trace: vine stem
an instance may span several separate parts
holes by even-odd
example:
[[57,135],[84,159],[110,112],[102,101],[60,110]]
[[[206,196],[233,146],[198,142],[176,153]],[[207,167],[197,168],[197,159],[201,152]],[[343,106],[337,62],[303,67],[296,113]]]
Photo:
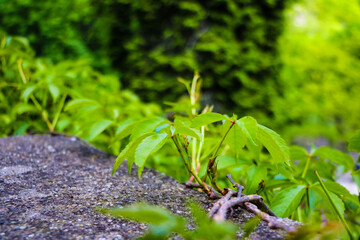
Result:
[[188,171],[195,179],[204,190],[207,194],[208,192],[209,194],[210,190],[202,180],[201,182],[201,180],[197,174],[192,168],[188,161],[189,161],[189,157],[184,153],[184,149],[181,146],[177,138],[177,135],[172,135],[171,137],[186,167]]
[[310,164],[311,158],[312,160],[312,155],[310,154],[308,154],[307,160],[302,174],[301,177],[301,178],[305,178],[308,168]]
[[[53,127],[47,116],[45,111],[40,104],[36,99],[33,94],[30,94],[30,98],[33,102],[36,108],[40,111],[42,116],[48,127],[51,132],[53,128]],[[27,79],[23,70],[22,65],[22,59],[21,57],[18,61],[18,65],[19,73],[24,84],[27,84]]]
[[[211,176],[210,174],[212,170],[216,160],[217,154],[221,146],[227,135],[235,123],[236,122],[231,120],[231,123],[225,133],[222,137],[215,150],[212,156],[209,160],[207,168],[207,171],[204,176],[203,179],[204,183],[206,181],[207,175]],[[217,185],[215,181],[215,178],[211,178],[211,179],[211,182],[213,186],[217,191],[222,192],[223,192]]]
[[65,93],[62,98],[59,105],[58,111],[57,111],[55,116],[51,125],[52,125],[52,128],[50,130],[51,132],[54,131],[56,125],[59,117],[63,108],[63,106],[64,106],[67,95],[66,93]]
[[350,237],[350,239],[355,240],[355,239],[351,232],[350,228],[346,222],[343,216],[340,212],[336,206],[327,189],[323,183],[317,171],[315,169],[315,174],[322,188],[331,204],[337,214],[344,226]]

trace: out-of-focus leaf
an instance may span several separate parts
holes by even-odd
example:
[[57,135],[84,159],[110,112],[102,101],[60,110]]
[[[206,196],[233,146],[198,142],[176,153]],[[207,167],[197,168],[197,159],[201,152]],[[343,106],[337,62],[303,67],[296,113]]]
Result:
[[246,222],[243,228],[244,232],[244,236],[243,234],[242,238],[245,239],[250,236],[250,235],[255,229],[259,224],[261,220],[260,217],[256,216],[252,218]]
[[303,147],[295,145],[289,147],[290,153],[290,159],[294,161],[295,160],[297,160],[306,161],[308,157],[308,153],[307,152]]
[[101,133],[109,126],[114,122],[110,120],[103,120],[98,122],[97,122],[91,127],[89,131],[89,135],[87,139],[90,141],[91,141]]
[[59,88],[53,84],[49,84],[48,87],[54,101],[55,102],[56,102],[59,96],[60,92]]
[[167,222],[176,221],[177,216],[172,214],[170,211],[165,209],[158,206],[153,206],[141,203],[137,203],[123,208],[117,208],[101,210],[105,213],[118,217],[122,217],[139,222],[145,223],[156,224],[154,225],[162,224]]
[[28,101],[28,100],[30,96],[37,87],[38,86],[31,86],[27,87],[24,91],[23,90],[22,97],[24,101]]
[[154,131],[155,128],[162,123],[166,123],[167,122],[165,119],[158,117],[151,117],[153,118],[148,118],[143,120],[138,123],[137,123],[132,132],[130,138],[130,140],[132,140],[136,138],[145,133],[149,132]]
[[190,136],[199,140],[201,139],[201,135],[199,130],[194,128],[182,127],[175,129],[175,133],[182,135],[186,135]]
[[208,112],[208,113],[201,114],[197,116],[193,119],[191,124],[191,128],[196,128],[205,125],[223,120],[227,120],[229,118],[219,113]]
[[347,169],[352,170],[354,169],[355,165],[354,161],[351,156],[338,150],[336,150],[326,146],[323,146],[319,148],[313,153],[314,156],[318,156],[319,157],[322,159],[326,159],[335,163],[342,165]]
[[356,135],[354,135],[350,138],[349,143],[348,149],[349,151],[353,151],[360,152],[360,130],[359,130],[354,134]]
[[[332,205],[330,201],[324,191],[321,187],[320,185],[315,185],[310,188],[315,191],[325,203],[325,207],[332,212],[333,212],[334,218],[337,219],[337,214]],[[330,197],[334,203],[336,207],[342,215],[343,215],[345,211],[345,207],[343,202],[336,194],[331,191],[329,193]],[[329,188],[328,190],[330,190]]]
[[93,106],[93,105],[97,106],[99,105],[98,102],[95,101],[90,99],[76,99],[72,100],[66,105],[65,110],[66,111],[72,110],[85,106]]

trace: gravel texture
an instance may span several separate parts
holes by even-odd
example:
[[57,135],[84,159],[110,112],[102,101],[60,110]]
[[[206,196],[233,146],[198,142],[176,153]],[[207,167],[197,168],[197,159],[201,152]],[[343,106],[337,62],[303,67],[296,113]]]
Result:
[[[188,189],[173,179],[153,170],[145,169],[141,179],[137,179],[137,171],[133,170],[130,177],[127,172],[126,164],[122,165],[111,179],[112,165],[115,157],[93,147],[74,137],[35,135],[4,138],[0,138],[0,239],[133,239],[142,234],[146,229],[146,225],[126,220],[114,218],[100,214],[95,208],[104,207],[124,206],[139,201],[145,201],[149,203],[163,206],[180,215],[189,216],[185,203],[189,199],[194,199],[208,210],[212,206],[213,201],[208,200],[206,195],[195,190]],[[255,232],[251,234],[251,239],[284,239],[284,231],[270,230],[265,222],[261,222]],[[240,225],[250,219],[253,215],[241,209],[237,209],[232,220]],[[282,220],[289,225],[296,225],[300,223],[286,219]],[[239,237],[243,233],[239,230]]]

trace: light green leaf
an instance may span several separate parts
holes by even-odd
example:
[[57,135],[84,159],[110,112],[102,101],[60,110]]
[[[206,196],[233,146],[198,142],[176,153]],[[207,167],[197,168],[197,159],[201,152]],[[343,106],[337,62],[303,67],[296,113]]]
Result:
[[249,168],[248,172],[247,176],[248,176],[247,180],[247,184],[245,188],[245,192],[246,194],[250,194],[255,193],[259,186],[259,184],[262,180],[266,180],[267,176],[267,168],[263,167],[259,167],[255,165],[253,165]]
[[73,99],[75,100],[71,100],[67,105],[66,104],[65,111],[73,110],[84,106],[89,106],[94,105],[92,106],[97,106],[99,105],[98,102],[95,101],[90,99]]
[[136,125],[140,121],[136,121],[132,119],[129,119],[123,122],[124,123],[119,124],[117,130],[116,129],[116,134],[113,140],[114,142],[117,141],[118,141],[126,137],[131,134],[132,131]]
[[116,159],[114,165],[113,164],[112,177],[116,171],[123,161],[126,159],[128,160],[128,164],[129,176],[131,172],[131,166],[135,160],[134,155],[135,155],[135,151],[138,146],[141,142],[142,140],[149,136],[154,135],[156,134],[154,133],[146,133],[135,139],[126,145],[126,146],[120,153]]
[[59,88],[56,86],[52,84],[49,84],[48,86],[54,102],[58,99],[60,92]]
[[87,139],[90,141],[91,141],[97,136],[105,130],[109,125],[113,123],[113,121],[109,120],[103,120],[99,122],[97,122],[90,128],[89,135]]
[[[359,200],[358,202],[357,196],[351,194],[345,187],[340,184],[336,182],[326,181],[327,182],[323,182],[323,183],[327,189],[329,191],[337,195],[342,199],[346,199],[358,205],[359,205]],[[320,184],[318,183],[317,182],[314,186],[321,188]]]
[[338,150],[336,150],[326,146],[323,146],[319,148],[312,154],[315,156],[317,156],[322,159],[326,159],[333,162],[343,166],[350,170],[353,170],[355,166],[354,160],[353,160],[351,156]]
[[193,119],[192,120],[191,128],[195,128],[212,123],[228,119],[228,117],[218,113],[209,112],[207,113],[201,114],[196,117]]
[[151,117],[153,118],[149,118],[142,120],[135,125],[137,126],[134,127],[130,137],[130,140],[132,140],[136,138],[145,133],[153,131],[159,125],[163,123],[167,123],[168,122],[164,119],[159,117]]
[[24,101],[28,101],[28,100],[30,96],[37,87],[35,86],[29,86],[31,87],[27,87],[22,94],[22,97]]
[[360,152],[360,130],[358,130],[355,135],[350,138],[349,143],[348,149],[349,151],[353,151]]
[[271,209],[280,217],[288,217],[296,210],[300,203],[302,198],[305,193],[306,189],[306,187],[301,185],[297,185],[292,187],[286,188],[276,194],[273,200],[271,205]]
[[[239,126],[238,124],[235,124],[229,132],[225,139],[225,143],[228,144],[229,144],[230,148],[235,152],[235,156],[238,157],[239,151],[245,146],[247,139],[245,134]],[[226,125],[228,125],[227,122]]]
[[[324,191],[321,187],[320,185],[315,185],[310,188],[313,190],[320,196],[320,200],[321,199],[324,201],[325,207],[333,213],[335,219],[337,219],[337,214],[330,201]],[[341,215],[344,215],[345,209],[345,207],[343,201],[334,193],[329,189],[328,189],[330,197],[334,203],[336,208],[338,209]]]
[[145,204],[141,203],[137,203],[123,208],[115,208],[106,210],[102,210],[103,213],[106,213],[114,216],[127,218],[128,219],[139,222],[153,224],[157,225],[169,222],[176,221],[177,216],[172,214],[170,211],[165,209],[158,206],[152,206]]
[[256,142],[258,129],[257,123],[255,119],[249,116],[246,116],[236,121],[238,125],[245,134],[247,139],[246,140],[246,144],[247,148],[251,151],[254,156],[255,160],[259,161],[260,153],[260,149]]
[[252,161],[240,159],[237,159],[233,157],[224,155],[221,155],[216,158],[217,163],[217,167],[218,171],[224,169],[232,167],[234,167],[241,164],[243,165],[247,165],[252,164]]
[[308,153],[307,152],[303,147],[295,145],[289,147],[290,151],[290,159],[294,161],[297,160],[306,161],[308,157]]
[[261,143],[269,152],[272,157],[273,160],[277,163],[285,163],[289,165],[290,165],[290,160],[289,162],[290,156],[289,149],[285,142],[280,136],[280,135],[275,132],[274,131],[259,124],[258,125],[258,139]]
[[254,118],[250,116],[247,116],[242,118],[238,120],[237,121],[238,124],[246,134],[246,131],[248,136],[255,144],[255,140],[257,137],[258,127],[257,122]]
[[167,139],[167,133],[160,133],[162,134],[158,134],[149,136],[142,141],[137,148],[135,154],[135,164],[140,167],[143,167],[145,164],[145,162],[149,155],[160,149],[165,143]]
[[181,128],[177,128],[175,132],[177,134],[183,135],[187,135],[197,139],[200,140],[201,138],[201,134],[199,130],[197,129],[185,127],[179,127]]

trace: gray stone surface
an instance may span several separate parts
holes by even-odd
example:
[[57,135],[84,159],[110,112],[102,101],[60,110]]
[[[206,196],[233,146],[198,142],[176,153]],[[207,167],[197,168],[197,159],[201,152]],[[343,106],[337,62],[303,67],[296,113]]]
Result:
[[[185,201],[191,198],[197,201],[208,210],[212,206],[213,201],[208,200],[206,195],[197,191],[188,189],[173,179],[153,170],[145,169],[141,181],[137,177],[137,170],[129,177],[124,163],[112,179],[111,174],[114,157],[95,148],[74,137],[70,138],[59,136],[35,136],[12,137],[0,139],[0,239],[134,239],[146,230],[146,225],[102,215],[95,208],[100,207],[124,206],[139,201],[145,201],[149,203],[163,206],[180,215],[190,216],[185,206]],[[261,222],[256,231],[251,235],[251,239],[283,239],[284,231],[270,230],[265,222]],[[236,209],[233,219],[234,222],[241,224],[250,219],[253,215],[241,209]],[[299,223],[284,219],[290,226]]]

